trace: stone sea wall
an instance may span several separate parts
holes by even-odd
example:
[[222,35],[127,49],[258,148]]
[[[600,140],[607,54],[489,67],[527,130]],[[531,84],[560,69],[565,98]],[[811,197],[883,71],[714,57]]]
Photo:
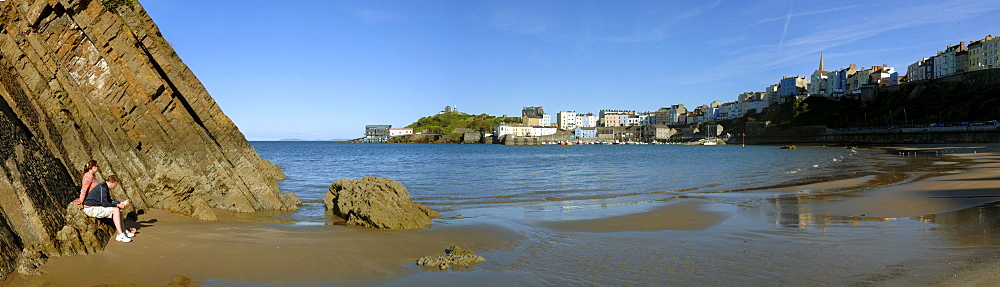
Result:
[[115,173],[123,180],[121,187],[113,190],[112,196],[118,200],[130,199],[134,204],[125,212],[138,212],[150,208],[159,208],[205,220],[215,220],[215,209],[249,212],[264,210],[295,210],[300,203],[296,195],[279,193],[277,184],[284,176],[276,166],[261,159],[232,121],[224,114],[192,72],[178,57],[139,3],[125,4],[110,8],[99,0],[53,0],[11,1],[0,1],[0,280],[17,269],[30,274],[30,267],[47,257],[100,251],[111,232],[107,222],[79,216],[79,206],[69,204],[78,194],[82,166],[90,159],[97,160],[101,167],[98,180]]

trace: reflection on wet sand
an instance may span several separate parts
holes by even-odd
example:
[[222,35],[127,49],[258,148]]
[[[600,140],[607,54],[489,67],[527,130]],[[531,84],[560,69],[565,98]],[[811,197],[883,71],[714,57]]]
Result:
[[610,232],[680,230],[701,230],[719,224],[729,216],[722,212],[702,210],[703,206],[710,202],[690,199],[685,200],[647,212],[604,218],[580,220],[556,221],[542,222],[538,225],[560,231],[591,232],[605,233]]
[[1000,245],[1000,204],[993,203],[952,212],[937,214],[933,214],[918,216],[911,219],[926,223],[936,224],[935,231],[940,231],[945,238],[959,245],[969,247],[976,247]]

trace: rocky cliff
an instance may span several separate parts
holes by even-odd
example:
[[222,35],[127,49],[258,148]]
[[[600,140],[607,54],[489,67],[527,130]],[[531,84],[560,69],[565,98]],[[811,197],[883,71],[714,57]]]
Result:
[[199,81],[168,44],[141,5],[127,0],[9,0],[0,2],[0,279],[17,269],[27,272],[46,257],[100,251],[111,232],[106,222],[80,216],[79,206],[69,204],[76,198],[81,178],[80,170],[87,160],[96,159],[101,167],[98,180],[115,173],[123,180],[121,187],[113,190],[112,196],[118,200],[131,199],[134,205],[125,212],[140,212],[144,209],[159,208],[205,220],[215,220],[215,209],[249,212],[264,210],[295,210],[300,203],[295,194],[280,194],[276,182],[284,176],[274,165],[261,159],[230,119],[225,116]]

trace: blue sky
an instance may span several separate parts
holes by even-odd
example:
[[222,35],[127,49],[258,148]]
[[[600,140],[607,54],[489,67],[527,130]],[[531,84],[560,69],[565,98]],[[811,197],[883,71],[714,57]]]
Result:
[[469,1],[241,1],[146,0],[141,2],[168,40],[222,108],[249,140],[306,139],[344,139],[361,137],[366,124],[390,124],[399,128],[451,105],[466,113],[520,116],[522,106],[543,106],[549,114],[568,110],[597,113],[601,109],[651,111],[677,103],[691,107],[716,101],[734,101],[740,92],[761,91],[784,76],[809,75],[817,68],[820,50],[824,51],[828,71],[853,64],[860,66],[889,65],[904,73],[907,65],[956,43],[1000,34],[1000,1]]

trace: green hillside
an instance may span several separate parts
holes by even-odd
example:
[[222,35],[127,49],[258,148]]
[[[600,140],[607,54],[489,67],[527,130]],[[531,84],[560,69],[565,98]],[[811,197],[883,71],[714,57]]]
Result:
[[460,137],[460,135],[454,133],[456,129],[463,128],[485,133],[492,133],[493,127],[505,123],[520,123],[522,119],[513,117],[497,117],[485,114],[476,115],[472,115],[464,113],[444,113],[428,117],[423,117],[405,128],[413,128],[414,132],[420,132],[426,134],[436,134],[449,135],[453,137]]

